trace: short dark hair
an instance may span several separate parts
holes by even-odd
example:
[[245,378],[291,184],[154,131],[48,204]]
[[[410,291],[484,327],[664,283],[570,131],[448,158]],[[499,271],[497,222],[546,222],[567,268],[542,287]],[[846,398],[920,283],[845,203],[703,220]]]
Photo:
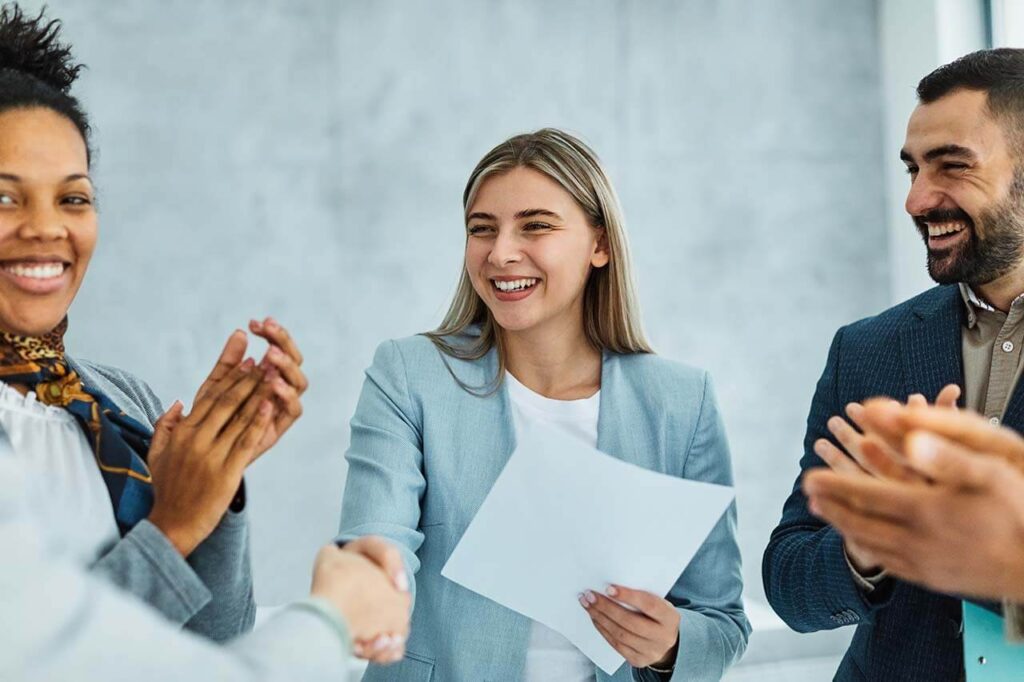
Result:
[[929,104],[960,89],[982,91],[987,94],[987,106],[992,115],[1008,125],[1009,132],[1019,151],[1024,151],[1024,49],[1008,48],[998,48],[978,51],[968,54],[938,68],[923,78],[917,86],[917,94],[921,104]]
[[88,119],[78,100],[70,94],[70,88],[84,67],[74,61],[68,46],[60,42],[61,21],[45,19],[45,8],[35,17],[27,16],[15,2],[0,6],[0,113],[14,109],[44,107],[64,116],[76,126],[85,143],[88,157],[91,163],[90,130]]

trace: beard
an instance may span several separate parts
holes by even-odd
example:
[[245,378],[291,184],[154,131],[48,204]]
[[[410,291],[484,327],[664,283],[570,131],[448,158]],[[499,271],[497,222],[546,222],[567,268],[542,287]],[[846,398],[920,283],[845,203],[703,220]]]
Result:
[[987,284],[1005,275],[1019,265],[1024,257],[1024,169],[1017,169],[1008,195],[1005,199],[981,212],[977,221],[986,237],[979,238],[976,223],[967,213],[959,209],[937,209],[913,218],[928,248],[928,223],[962,221],[968,226],[968,238],[964,243],[946,248],[926,250],[928,272],[932,279],[940,284],[966,283],[972,287]]

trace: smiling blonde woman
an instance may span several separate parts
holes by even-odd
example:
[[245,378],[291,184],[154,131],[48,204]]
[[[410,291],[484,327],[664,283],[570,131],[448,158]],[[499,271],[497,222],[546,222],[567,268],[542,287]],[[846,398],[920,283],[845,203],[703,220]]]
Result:
[[[605,675],[558,633],[442,578],[440,571],[515,447],[515,433],[528,423],[544,422],[628,462],[674,476],[727,485],[733,483],[728,448],[707,372],[654,356],[645,339],[633,289],[626,236],[616,196],[595,154],[584,143],[556,129],[510,138],[485,156],[471,175],[464,194],[466,233],[465,263],[458,291],[442,324],[434,332],[381,344],[369,370],[352,424],[348,479],[343,500],[341,540],[377,533],[395,541],[403,553],[416,597],[412,631],[404,662],[386,669],[370,666],[365,680],[493,680],[718,680],[744,650],[750,629],[741,604],[740,556],[735,539],[735,508],[729,510],[667,597],[612,585],[611,597],[588,589],[578,597],[598,630],[629,662],[612,677]],[[661,523],[684,523],[685,519],[661,519]]]

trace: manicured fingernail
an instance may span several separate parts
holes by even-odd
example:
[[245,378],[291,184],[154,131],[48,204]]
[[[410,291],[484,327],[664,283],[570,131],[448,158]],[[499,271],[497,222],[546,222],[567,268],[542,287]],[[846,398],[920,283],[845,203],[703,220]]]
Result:
[[259,407],[259,413],[264,416],[269,415],[272,409],[272,404],[268,401],[263,401]]
[[280,349],[275,346],[271,346],[268,351],[268,356],[272,358],[278,359],[282,358],[284,354]]
[[587,601],[592,605],[597,602],[597,598],[594,592],[588,590],[585,594]]
[[609,585],[606,589],[606,594],[609,596],[614,597],[618,595],[619,591],[615,586]]
[[275,331],[279,328],[279,324],[272,318],[268,317],[265,323],[267,328],[271,331]]
[[394,579],[396,587],[400,592],[409,592],[409,584],[407,576],[404,570],[403,570],[396,573]]
[[242,372],[249,372],[255,365],[255,360],[252,358],[248,358],[242,363],[240,368]]
[[578,594],[578,600],[582,607],[586,609],[589,608],[589,603],[583,593]]

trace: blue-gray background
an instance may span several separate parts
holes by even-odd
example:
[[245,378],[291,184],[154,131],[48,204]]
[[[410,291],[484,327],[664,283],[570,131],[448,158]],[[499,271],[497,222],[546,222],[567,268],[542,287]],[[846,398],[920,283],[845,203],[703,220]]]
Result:
[[[313,553],[336,530],[351,417],[366,366],[380,340],[423,331],[440,321],[459,273],[463,243],[460,198],[467,174],[486,151],[509,135],[545,126],[562,126],[589,141],[603,158],[625,206],[647,327],[658,352],[713,372],[733,447],[748,600],[763,600],[759,558],[797,471],[806,411],[836,327],[886,307],[889,291],[882,169],[882,120],[875,3],[778,0],[397,2],[285,0],[207,3],[180,0],[121,3],[55,0],[49,4],[88,67],[77,89],[94,120],[101,207],[101,244],[72,316],[71,349],[78,355],[128,368],[147,380],[165,400],[190,399],[229,333],[253,316],[276,315],[301,342],[311,383],[303,421],[249,473],[258,600],[269,605],[305,594]],[[663,519],[666,534],[687,519]]]

